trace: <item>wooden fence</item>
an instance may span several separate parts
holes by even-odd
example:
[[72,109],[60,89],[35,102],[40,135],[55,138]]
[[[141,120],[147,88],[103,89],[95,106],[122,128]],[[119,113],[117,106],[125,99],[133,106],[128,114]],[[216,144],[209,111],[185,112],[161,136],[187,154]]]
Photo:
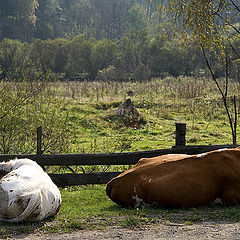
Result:
[[[196,154],[214,150],[224,148],[232,148],[237,146],[231,145],[210,145],[208,146],[192,146],[174,147],[170,149],[162,149],[151,151],[130,152],[122,153],[114,153],[92,154],[73,154],[51,155],[40,154],[32,155],[0,155],[0,161],[7,161],[11,159],[18,158],[28,158],[36,161],[39,165],[44,166],[72,166],[79,165],[83,166],[96,165],[132,165],[137,163],[140,158],[147,157],[153,157],[166,154],[180,153],[191,154]],[[60,187],[77,185],[94,184],[105,184],[114,177],[120,174],[120,172],[101,172],[97,173],[86,173],[78,174],[74,173],[60,174],[49,174],[53,181]]]
[[[137,163],[140,158],[153,157],[168,154],[184,153],[185,154],[197,154],[219,149],[224,148],[233,148],[238,146],[236,145],[210,145],[188,146],[185,145],[186,124],[182,123],[176,123],[176,140],[175,145],[170,149],[162,149],[151,151],[128,152],[120,153],[113,153],[91,154],[51,154],[53,155],[42,154],[41,145],[41,126],[37,130],[37,154],[33,155],[20,155],[0,155],[0,162],[5,161],[16,158],[28,158],[33,160],[37,162],[41,167],[50,166],[80,166],[103,165],[133,165]],[[120,174],[122,172],[95,172],[93,173],[80,173],[82,174],[75,173],[55,174],[51,173],[49,174],[53,181],[60,187],[77,185],[96,184],[105,184],[114,177]]]

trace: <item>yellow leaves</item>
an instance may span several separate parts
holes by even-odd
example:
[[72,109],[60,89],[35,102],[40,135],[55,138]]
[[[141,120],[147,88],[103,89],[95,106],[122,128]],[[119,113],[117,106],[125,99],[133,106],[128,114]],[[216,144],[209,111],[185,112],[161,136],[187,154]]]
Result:
[[[227,24],[222,24],[222,23],[214,12],[214,7],[218,6],[219,2],[214,0],[173,0],[169,2],[169,13],[177,15],[178,23],[181,28],[177,28],[180,30],[184,40],[188,42],[190,37],[191,37],[193,41],[200,45],[204,46],[213,52],[216,47],[221,53],[224,48],[223,38],[225,34],[227,28],[226,27]],[[222,5],[224,9],[224,4],[222,4]],[[222,2],[225,3],[225,0]]]
[[237,59],[233,61],[233,64],[239,66],[240,68],[240,59]]
[[173,2],[169,2],[169,11],[172,12],[173,12],[174,7],[172,6],[174,6]]
[[160,12],[163,13],[161,12],[166,12],[167,9],[166,8],[164,5],[165,4],[157,4],[156,7],[159,13]]

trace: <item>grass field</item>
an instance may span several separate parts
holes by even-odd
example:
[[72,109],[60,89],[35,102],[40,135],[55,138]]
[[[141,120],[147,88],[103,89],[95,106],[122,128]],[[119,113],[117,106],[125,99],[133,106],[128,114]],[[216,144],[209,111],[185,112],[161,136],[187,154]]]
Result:
[[62,189],[61,191],[63,202],[62,206],[56,217],[48,219],[40,223],[24,223],[12,224],[0,223],[0,238],[7,238],[13,235],[36,232],[40,234],[51,233],[59,233],[70,232],[78,230],[99,230],[103,229],[107,226],[118,226],[126,228],[136,228],[160,223],[163,224],[177,224],[190,225],[199,222],[213,221],[217,222],[226,221],[229,223],[239,221],[240,215],[240,211],[239,207],[230,207],[226,208],[218,206],[212,207],[203,207],[187,209],[166,209],[148,208],[134,209],[124,208],[115,204],[109,200],[105,193],[105,186],[104,185],[86,186]]
[[[68,109],[76,136],[75,140],[71,146],[71,152],[110,152],[131,151],[148,150],[172,147],[175,142],[175,122],[183,122],[187,123],[187,144],[191,145],[206,144],[232,144],[230,127],[225,112],[220,95],[214,84],[208,79],[178,78],[167,78],[165,79],[154,79],[148,82],[142,82],[138,83],[134,82],[121,83],[111,82],[107,83],[89,82],[84,82],[78,83],[74,82],[66,83],[58,88],[60,96],[63,96],[71,102]],[[119,104],[128,98],[127,93],[131,89],[134,94],[131,98],[141,115],[146,120],[146,124],[138,128],[129,128],[124,126],[121,121],[112,121],[110,117],[115,114],[116,109]],[[234,93],[239,100],[239,83],[231,82],[229,89],[229,94],[230,98]]]
[[[187,122],[187,145],[210,144],[232,144],[231,134],[227,118],[218,92],[214,84],[209,79],[179,78],[168,78],[164,79],[156,79],[146,82],[127,82],[123,83],[113,82],[60,82],[53,85],[56,96],[66,103],[59,111],[69,113],[70,139],[68,149],[70,153],[80,153],[115,152],[149,150],[173,147],[175,140],[175,122]],[[110,225],[119,225],[125,227],[134,227],[161,222],[179,222],[187,225],[197,221],[211,220],[216,221],[226,220],[231,221],[237,221],[240,216],[239,207],[226,208],[214,207],[187,209],[156,209],[152,208],[132,209],[123,208],[110,201],[105,194],[105,185],[100,186],[90,186],[72,187],[61,189],[63,204],[57,216],[42,223],[0,224],[0,234],[5,238],[14,233],[37,231],[44,232],[60,232],[73,231],[79,229],[100,229]],[[116,114],[116,107],[128,97],[127,92],[131,90],[134,94],[131,98],[140,113],[147,123],[139,127],[126,127],[123,121],[110,117]],[[239,83],[230,82],[229,89],[230,100],[234,93],[239,101]],[[239,133],[237,139],[239,140]]]

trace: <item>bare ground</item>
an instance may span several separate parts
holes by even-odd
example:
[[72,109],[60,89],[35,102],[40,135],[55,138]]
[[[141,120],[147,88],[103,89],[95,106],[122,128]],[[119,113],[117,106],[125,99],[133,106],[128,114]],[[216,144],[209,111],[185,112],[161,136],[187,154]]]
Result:
[[115,226],[108,227],[104,230],[98,230],[94,231],[86,230],[82,230],[71,233],[65,234],[47,234],[35,233],[19,235],[10,239],[23,239],[30,240],[28,239],[51,240],[56,240],[60,239],[69,240],[79,239],[84,240],[84,239],[89,240],[93,239],[96,240],[100,240],[107,239],[111,240],[120,239],[138,240],[175,239],[183,240],[196,239],[209,239],[240,240],[240,222],[233,223],[221,222],[203,222],[190,225],[182,224],[167,223],[163,224],[151,225],[140,228],[132,229],[128,229]]

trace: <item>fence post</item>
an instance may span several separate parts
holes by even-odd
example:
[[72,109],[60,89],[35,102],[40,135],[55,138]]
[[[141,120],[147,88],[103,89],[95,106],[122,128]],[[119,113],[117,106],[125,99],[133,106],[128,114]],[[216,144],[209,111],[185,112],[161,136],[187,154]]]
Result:
[[176,147],[181,146],[185,146],[186,144],[186,137],[185,139],[186,133],[186,123],[175,123],[176,129],[175,144]]
[[37,154],[42,154],[42,128],[40,125],[37,129]]

